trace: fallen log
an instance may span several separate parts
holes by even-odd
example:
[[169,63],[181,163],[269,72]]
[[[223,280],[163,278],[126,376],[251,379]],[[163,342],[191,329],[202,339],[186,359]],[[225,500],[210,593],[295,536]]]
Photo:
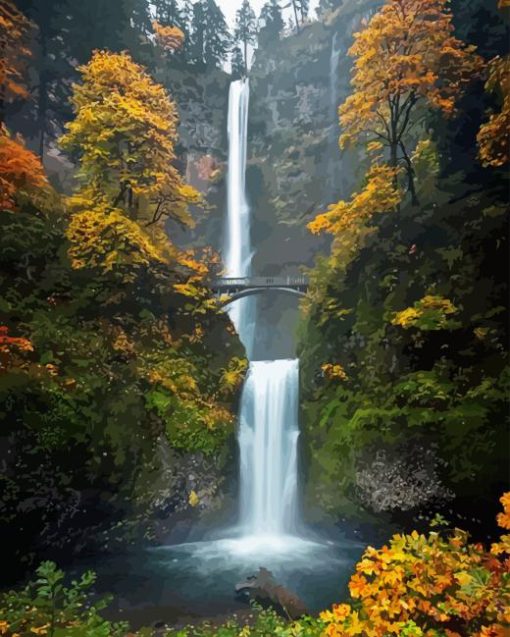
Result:
[[235,588],[237,595],[244,596],[264,604],[268,603],[274,607],[276,611],[293,620],[297,619],[309,613],[303,601],[292,591],[277,583],[270,571],[260,566],[258,573],[237,584]]

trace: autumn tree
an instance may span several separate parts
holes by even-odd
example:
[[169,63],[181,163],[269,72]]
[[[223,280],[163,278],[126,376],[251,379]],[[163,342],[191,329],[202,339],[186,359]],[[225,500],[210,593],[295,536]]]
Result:
[[502,58],[498,56],[489,62],[489,75],[486,85],[486,90],[497,96],[501,104],[500,111],[492,114],[487,122],[482,125],[478,134],[479,154],[482,163],[487,166],[499,167],[507,164],[510,158],[510,57]]
[[26,147],[21,138],[12,138],[3,126],[0,130],[0,210],[18,210],[18,198],[24,195],[29,196],[38,189],[45,187],[47,182],[42,165],[38,157]]
[[134,62],[127,53],[115,54],[98,50],[87,65],[81,67],[82,83],[74,85],[72,103],[76,117],[67,127],[67,131],[61,140],[62,146],[79,160],[79,179],[81,183],[81,193],[96,202],[100,201],[112,209],[122,207],[130,218],[155,223],[164,217],[170,217],[186,224],[190,222],[187,207],[188,201],[196,199],[194,191],[185,185],[173,163],[175,159],[174,146],[177,134],[177,113],[175,105],[168,96],[164,88],[153,81],[142,67]]
[[241,7],[237,12],[236,18],[235,37],[236,41],[242,45],[244,53],[244,58],[245,76],[248,72],[248,47],[255,44],[257,32],[256,17],[248,0],[243,0]]
[[163,51],[167,53],[173,53],[183,48],[185,40],[185,35],[179,27],[173,26],[164,26],[155,21],[152,24],[156,40],[156,41]]
[[27,96],[24,74],[25,61],[30,55],[30,51],[27,46],[27,39],[31,26],[30,22],[22,12],[9,0],[0,0],[0,124],[5,120],[5,104],[14,98]]
[[411,130],[417,125],[420,115],[419,107],[424,106],[441,111],[445,116],[454,113],[456,101],[464,87],[480,69],[481,61],[474,51],[475,47],[466,45],[454,36],[451,12],[448,8],[448,0],[387,0],[383,7],[371,18],[367,26],[355,35],[355,41],[349,52],[355,59],[352,83],[354,91],[340,108],[340,121],[344,131],[339,141],[343,149],[353,142],[362,141],[370,151],[386,150],[392,167],[404,166],[413,203],[417,203],[410,146]]
[[284,22],[282,16],[282,10],[279,4],[278,0],[270,0],[262,7],[260,18],[261,27],[260,27],[258,36],[260,44],[268,44],[279,40],[280,35],[284,28]]

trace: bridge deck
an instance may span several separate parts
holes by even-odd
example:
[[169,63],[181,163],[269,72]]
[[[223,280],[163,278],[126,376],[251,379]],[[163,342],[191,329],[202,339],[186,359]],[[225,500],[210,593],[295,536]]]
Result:
[[308,278],[304,276],[287,276],[285,277],[239,277],[241,278],[227,277],[219,279],[212,282],[211,288],[219,292],[233,293],[234,292],[249,289],[270,289],[285,288],[304,291],[308,288]]

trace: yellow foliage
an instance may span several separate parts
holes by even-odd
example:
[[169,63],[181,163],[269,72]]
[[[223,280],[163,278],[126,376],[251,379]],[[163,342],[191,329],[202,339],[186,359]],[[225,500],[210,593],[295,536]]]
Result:
[[[481,544],[470,544],[466,533],[457,529],[445,538],[435,532],[424,535],[414,532],[409,535],[395,535],[389,545],[378,550],[372,547],[367,548],[350,581],[349,588],[355,604],[340,604],[321,614],[321,618],[327,624],[322,635],[332,637],[343,637],[361,634],[365,637],[384,637],[403,633],[428,637],[444,634],[453,637],[458,635],[476,637],[502,637],[507,633],[510,603],[510,536],[502,536],[502,542],[492,545],[490,553]],[[510,528],[510,492],[500,498],[505,511],[498,516],[498,523],[505,528]]]
[[340,120],[343,132],[339,142],[342,148],[360,140],[368,144],[369,153],[379,149],[373,144],[382,144],[391,150],[390,163],[394,166],[403,160],[409,175],[412,175],[410,158],[406,150],[406,134],[413,122],[417,104],[422,103],[448,115],[454,111],[455,103],[463,88],[481,69],[482,61],[475,53],[475,47],[466,45],[453,36],[452,16],[447,0],[387,0],[360,31],[354,35],[355,41],[348,53],[355,58],[352,81],[353,92],[339,108]]
[[336,235],[349,229],[357,221],[368,221],[375,213],[386,213],[395,210],[401,200],[401,194],[395,184],[396,170],[387,165],[374,165],[367,174],[367,182],[363,190],[354,194],[349,202],[342,200],[331,206],[327,212],[318,215],[308,226],[309,230],[314,234],[326,232]]
[[152,263],[161,263],[166,262],[164,256],[156,247],[147,234],[138,223],[127,218],[122,210],[116,209],[107,212],[100,205],[98,208],[77,213],[72,216],[67,229],[67,237],[71,244],[69,254],[73,268],[95,267],[107,272],[121,269],[127,282],[136,278],[136,267],[148,267]]
[[188,500],[191,507],[195,508],[200,502],[200,500],[197,494],[194,490],[192,490],[189,495],[189,496]]
[[498,56],[489,62],[489,76],[485,88],[490,92],[499,94],[502,102],[501,112],[491,115],[487,123],[482,125],[477,137],[479,148],[479,156],[484,166],[500,167],[508,163],[510,159],[510,56],[502,58]]
[[222,394],[229,396],[240,387],[245,377],[246,372],[248,368],[248,360],[235,357],[231,359],[227,368],[222,370],[222,374],[220,382],[220,386]]
[[321,367],[323,374],[327,379],[331,380],[348,381],[348,376],[343,367],[339,364],[324,363]]
[[116,54],[97,50],[88,64],[80,67],[82,82],[73,86],[72,104],[77,117],[67,125],[67,132],[61,139],[62,148],[78,155],[80,163],[79,178],[89,198],[108,202],[111,207],[127,211],[131,219],[144,220],[148,223],[156,223],[164,217],[170,217],[185,225],[193,224],[186,207],[190,203],[198,203],[201,198],[195,190],[185,184],[173,164],[175,157],[174,147],[177,137],[177,109],[163,87],[152,80],[143,67],[135,63],[127,53]]
[[457,314],[458,310],[450,300],[439,296],[427,295],[415,303],[413,307],[410,307],[395,314],[391,322],[393,324],[408,329],[412,327],[420,327],[424,329],[442,329],[448,327],[449,324],[448,317]]

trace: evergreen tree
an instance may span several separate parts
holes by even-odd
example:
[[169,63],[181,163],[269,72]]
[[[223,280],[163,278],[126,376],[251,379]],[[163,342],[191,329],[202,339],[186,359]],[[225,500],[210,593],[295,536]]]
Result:
[[263,7],[261,12],[260,21],[262,26],[259,31],[259,42],[262,44],[270,44],[271,42],[278,41],[281,33],[285,26],[282,16],[282,11],[277,0],[269,0]]
[[237,13],[236,21],[235,38],[238,43],[242,44],[244,52],[244,61],[245,73],[247,76],[248,70],[248,46],[256,43],[257,28],[256,23],[256,17],[248,0],[243,0],[242,6]]
[[201,0],[193,5],[193,9],[191,41],[191,57],[195,63],[209,65],[218,66],[227,59],[231,44],[231,36],[224,16],[221,10],[214,0]]
[[233,79],[238,79],[242,78],[245,74],[245,67],[243,54],[241,49],[239,46],[235,46],[232,51],[231,59],[232,75]]
[[192,10],[191,35],[191,57],[192,61],[198,64],[203,64],[204,62],[205,25],[205,4],[203,0],[200,0],[193,5]]
[[305,21],[308,16],[309,10],[309,0],[292,0],[292,5],[294,13],[295,21],[298,32],[300,31],[300,27]]
[[206,15],[204,52],[205,64],[218,66],[227,59],[232,43],[232,39],[223,12],[214,0],[206,0]]
[[48,139],[58,137],[64,121],[72,114],[68,104],[70,79],[74,79],[75,72],[70,60],[72,56],[68,38],[62,36],[62,0],[46,0],[43,6],[36,0],[19,0],[17,4],[19,8],[36,26],[34,43],[31,61],[31,79],[29,90],[32,99],[27,114],[26,120],[21,123],[25,134],[37,140],[37,151],[43,158]]
[[185,28],[183,12],[177,0],[153,0],[152,4],[153,4],[155,15],[157,22],[163,26],[176,26],[185,31]]

